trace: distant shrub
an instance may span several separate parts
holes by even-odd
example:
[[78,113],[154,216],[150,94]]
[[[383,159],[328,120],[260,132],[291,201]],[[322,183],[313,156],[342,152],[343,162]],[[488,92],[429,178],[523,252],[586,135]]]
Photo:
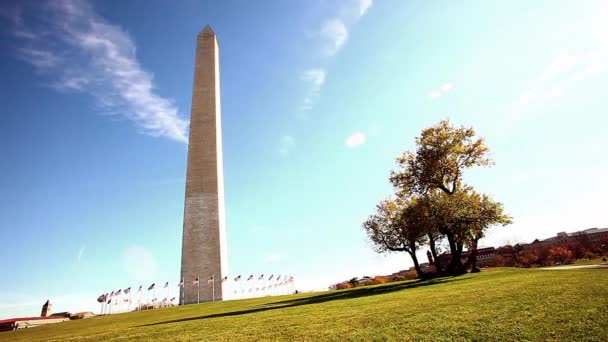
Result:
[[559,247],[555,246],[548,249],[547,263],[551,263],[553,264],[557,263],[564,264],[568,264],[572,263],[575,259],[574,253],[566,247]]
[[369,283],[373,285],[375,285],[387,283],[389,282],[389,279],[385,277],[381,276],[377,276],[372,279],[371,279]]
[[527,250],[523,250],[518,253],[516,261],[516,265],[522,267],[532,267],[530,266],[535,265],[539,264],[539,254],[537,250],[535,249],[525,249]]
[[339,283],[341,284],[336,284],[335,287],[336,290],[339,290],[352,288],[352,285],[349,283]]
[[403,273],[404,278],[408,280],[415,279],[416,279],[418,275],[416,271],[415,270],[411,270]]

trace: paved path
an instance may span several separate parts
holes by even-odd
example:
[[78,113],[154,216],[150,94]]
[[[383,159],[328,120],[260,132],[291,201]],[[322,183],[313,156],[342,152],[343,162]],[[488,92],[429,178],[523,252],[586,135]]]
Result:
[[560,266],[541,268],[536,268],[539,270],[561,270],[582,269],[608,269],[608,264],[597,264],[593,265],[582,265]]

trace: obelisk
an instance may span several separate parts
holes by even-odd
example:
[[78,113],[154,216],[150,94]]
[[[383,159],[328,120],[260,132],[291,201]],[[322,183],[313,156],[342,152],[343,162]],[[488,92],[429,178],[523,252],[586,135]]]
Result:
[[[184,283],[180,291],[180,304],[189,304],[223,299],[222,278],[227,275],[227,250],[223,172],[220,94],[219,55],[217,37],[208,24],[197,36],[188,152],[186,181],[182,251],[181,276]],[[200,280],[198,285],[192,283],[196,279]]]

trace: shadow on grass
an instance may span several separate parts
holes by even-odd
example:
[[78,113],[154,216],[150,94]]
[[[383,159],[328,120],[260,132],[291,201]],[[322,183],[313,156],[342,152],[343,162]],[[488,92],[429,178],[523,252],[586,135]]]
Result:
[[329,301],[351,299],[389,293],[402,290],[458,281],[466,279],[461,277],[444,277],[428,280],[423,280],[411,282],[406,282],[381,286],[364,287],[341,291],[341,290],[336,291],[315,296],[294,299],[269,303],[253,307],[249,309],[190,317],[147,324],[136,326],[137,327],[144,327],[188,321],[209,319],[214,318],[236,316],[243,315],[265,311],[299,306],[304,305],[324,303]]

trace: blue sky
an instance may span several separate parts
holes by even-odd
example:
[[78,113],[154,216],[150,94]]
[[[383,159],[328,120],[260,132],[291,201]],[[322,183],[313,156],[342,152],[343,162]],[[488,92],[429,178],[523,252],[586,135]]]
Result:
[[514,218],[513,226],[491,229],[483,245],[497,245],[549,237],[559,231],[608,226],[605,202],[608,139],[605,132],[608,79],[608,5],[601,1],[553,1],[550,6],[528,1],[493,2],[321,0],[317,1],[210,2],[192,1],[71,2],[3,1],[0,7],[0,190],[0,259],[4,261],[0,286],[0,316],[36,315],[45,299],[52,299],[57,310],[96,309],[95,298],[103,292],[152,282],[178,284],[179,274],[187,136],[196,34],[209,22],[217,33],[220,46],[225,180],[230,274],[291,273],[299,289],[318,289],[353,276],[391,273],[412,265],[407,256],[374,254],[360,224],[391,191],[387,178],[397,155],[412,147],[418,132],[447,116],[456,124],[472,125],[486,139],[497,165],[469,171],[465,179],[479,190],[492,194]]

